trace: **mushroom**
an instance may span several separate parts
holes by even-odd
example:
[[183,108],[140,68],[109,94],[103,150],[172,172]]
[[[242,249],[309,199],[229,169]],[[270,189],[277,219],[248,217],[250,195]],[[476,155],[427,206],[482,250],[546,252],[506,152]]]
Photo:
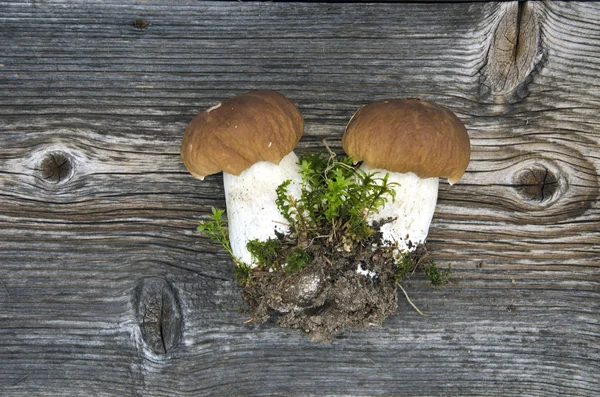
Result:
[[420,244],[425,242],[437,201],[439,177],[446,177],[451,185],[457,182],[465,172],[470,160],[470,143],[468,134],[463,123],[449,110],[439,105],[416,99],[388,99],[374,102],[362,107],[353,115],[346,128],[342,142],[343,150],[356,161],[362,161],[361,169],[368,172],[389,173],[389,182],[397,182],[395,200],[389,200],[378,213],[369,216],[369,223],[377,222],[381,225],[382,239],[389,244],[398,244],[397,248],[399,252],[412,251]]
[[265,241],[287,231],[288,227],[276,204],[276,189],[283,181],[292,180],[287,192],[295,197],[299,196],[301,176],[298,159],[293,150],[303,133],[304,123],[302,116],[294,104],[278,92],[265,90],[245,92],[226,100],[200,113],[189,124],[182,139],[181,154],[185,166],[194,177],[202,180],[205,176],[223,171],[223,180],[229,226],[230,246],[236,258],[250,266],[254,260],[246,247],[247,242],[254,239]]

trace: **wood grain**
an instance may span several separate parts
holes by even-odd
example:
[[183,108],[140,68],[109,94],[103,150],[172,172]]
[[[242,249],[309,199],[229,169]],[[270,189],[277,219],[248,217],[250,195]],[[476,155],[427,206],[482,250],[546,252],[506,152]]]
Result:
[[[40,0],[0,2],[0,395],[18,396],[596,396],[600,387],[600,207],[598,203],[600,155],[600,3],[585,2],[537,2],[518,7],[514,3],[378,4],[343,3],[201,2]],[[402,299],[399,311],[380,328],[347,331],[329,345],[314,344],[302,335],[267,324],[248,324],[227,255],[193,230],[213,206],[225,207],[220,175],[199,182],[188,175],[179,158],[179,144],[186,125],[198,111],[236,93],[255,88],[276,89],[298,104],[305,117],[306,130],[297,152],[318,149],[324,137],[341,154],[341,134],[352,113],[366,102],[389,97],[418,97],[447,105],[466,123],[474,150],[468,171],[457,185],[441,184],[439,203],[429,235],[429,253],[441,264],[452,263],[456,282],[441,290],[431,289],[420,275],[404,285],[413,300],[430,317],[420,317]],[[534,32],[534,42],[514,44],[528,32]]]

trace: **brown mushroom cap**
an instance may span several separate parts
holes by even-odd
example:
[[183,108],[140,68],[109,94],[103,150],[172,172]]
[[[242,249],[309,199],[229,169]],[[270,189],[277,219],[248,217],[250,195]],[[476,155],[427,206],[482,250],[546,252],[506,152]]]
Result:
[[379,168],[394,172],[405,173],[412,172],[422,178],[437,177],[448,177],[449,183],[453,184],[459,180],[464,173],[470,161],[470,141],[465,127],[455,114],[440,105],[416,99],[388,99],[374,102],[360,108],[348,123],[342,142],[343,147],[347,154],[357,161],[363,161],[370,169]]
[[262,90],[246,92],[223,101],[219,104],[198,114],[189,124],[183,136],[181,154],[185,166],[192,175],[201,179],[208,175],[223,171],[237,176],[243,171],[260,161],[268,161],[278,165],[282,158],[292,151],[302,136],[304,123],[301,113],[287,98],[275,91]]

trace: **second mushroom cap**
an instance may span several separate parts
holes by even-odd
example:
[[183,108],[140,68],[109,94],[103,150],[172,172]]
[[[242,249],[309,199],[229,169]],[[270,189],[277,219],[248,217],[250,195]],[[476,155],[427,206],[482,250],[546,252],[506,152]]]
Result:
[[465,172],[470,160],[470,143],[468,134],[462,122],[451,111],[440,105],[416,99],[387,99],[374,102],[364,106],[357,111],[348,124],[342,142],[344,150],[357,161],[362,161],[371,169],[383,169],[393,172],[406,173],[411,172],[422,178],[439,177],[447,177],[451,184],[457,182]]

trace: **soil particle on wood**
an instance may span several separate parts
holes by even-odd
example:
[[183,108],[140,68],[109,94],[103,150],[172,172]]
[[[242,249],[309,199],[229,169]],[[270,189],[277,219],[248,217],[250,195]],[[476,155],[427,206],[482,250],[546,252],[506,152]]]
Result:
[[329,247],[325,244],[312,246],[308,248],[314,259],[301,270],[290,274],[283,270],[274,272],[253,272],[243,289],[243,296],[253,313],[255,322],[266,322],[271,316],[275,316],[279,326],[300,330],[310,336],[313,341],[328,342],[347,327],[355,327],[362,328],[379,325],[397,309],[397,292],[394,261],[389,247],[380,247],[373,243],[373,239],[349,252],[342,249]]

